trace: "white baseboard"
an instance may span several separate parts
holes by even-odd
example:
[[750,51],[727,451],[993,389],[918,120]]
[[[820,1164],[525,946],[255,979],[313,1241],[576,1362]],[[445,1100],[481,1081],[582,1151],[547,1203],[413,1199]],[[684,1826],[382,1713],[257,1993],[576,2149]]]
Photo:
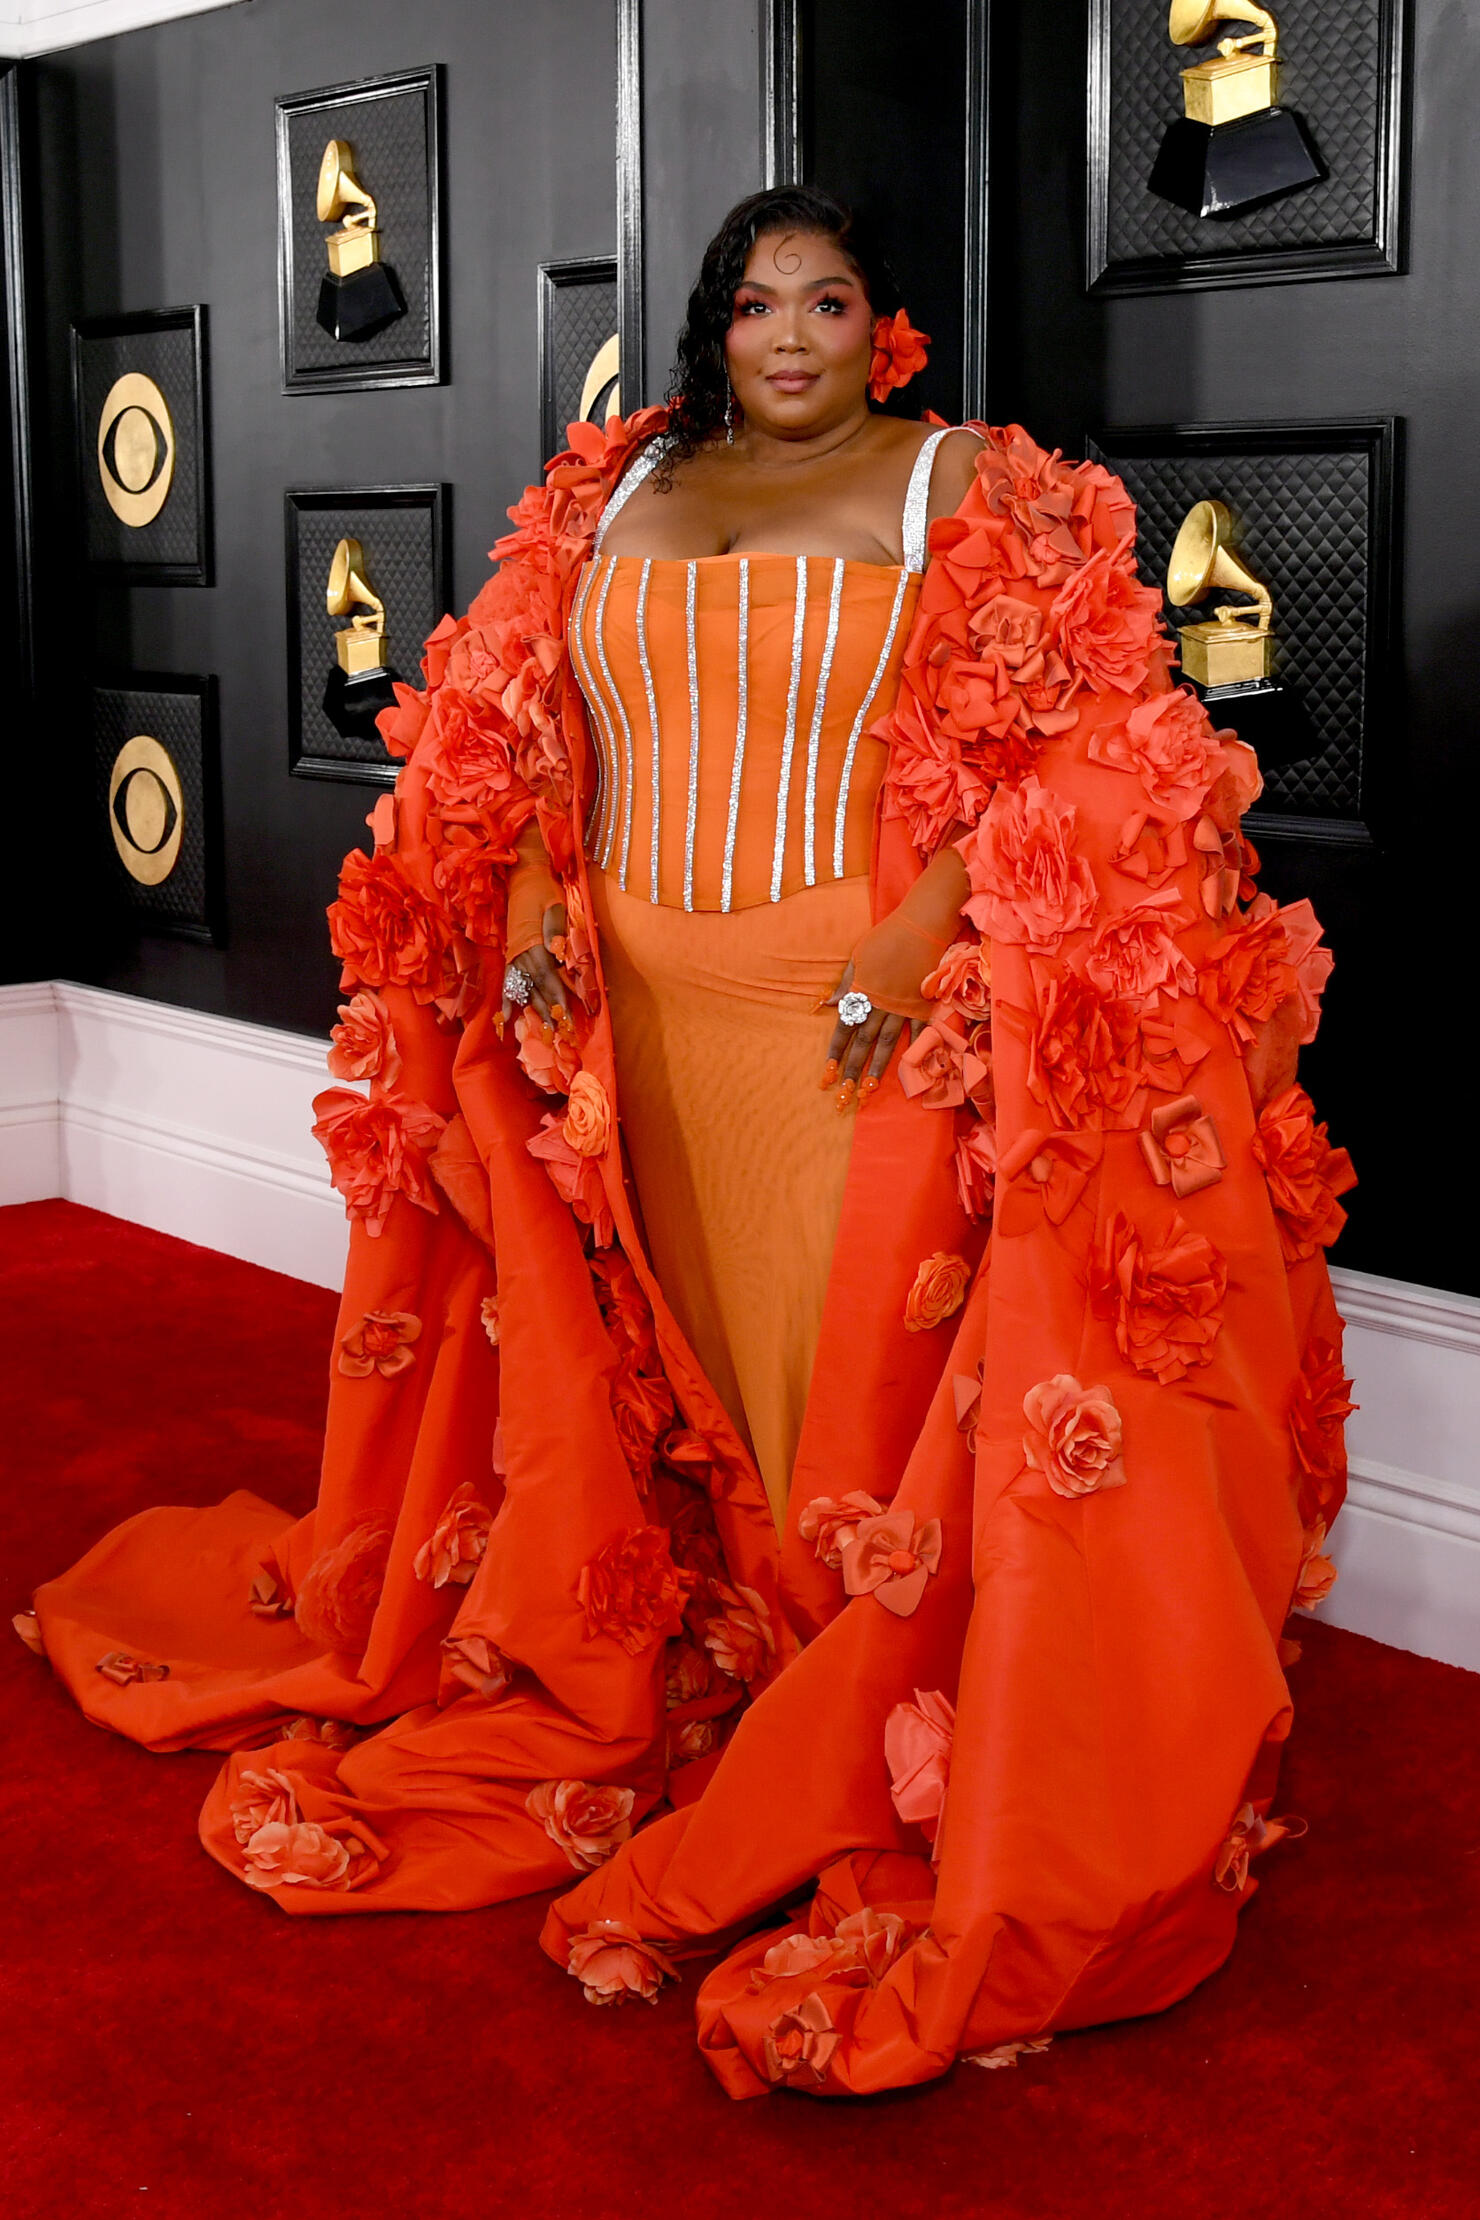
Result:
[[0,988],[0,1203],[61,1196],[311,1282],[336,1288],[342,1279],[347,1240],[342,1204],[330,1185],[326,1161],[311,1133],[313,1096],[329,1084],[322,1044],[308,1038],[64,982]]
[[0,58],[27,57],[230,5],[240,4],[240,0],[0,0]]
[[[68,983],[0,988],[0,1204],[59,1195],[324,1286],[340,1285],[347,1240],[342,1208],[311,1132],[311,1097],[328,1083],[320,1042]],[[1480,1432],[1480,1300],[1343,1270],[1334,1275],[1338,1303],[1347,1321],[1346,1360],[1361,1408],[1350,1424],[1351,1492],[1331,1545],[1342,1576],[1318,1616],[1385,1642],[1480,1671],[1480,1479],[1474,1447]]]

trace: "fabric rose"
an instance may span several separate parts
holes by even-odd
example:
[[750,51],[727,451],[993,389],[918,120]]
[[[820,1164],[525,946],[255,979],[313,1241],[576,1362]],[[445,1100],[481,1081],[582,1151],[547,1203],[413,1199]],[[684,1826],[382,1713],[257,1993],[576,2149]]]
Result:
[[530,1154],[543,1162],[559,1194],[579,1221],[590,1227],[597,1248],[609,1247],[616,1236],[614,1222],[597,1161],[573,1147],[565,1132],[563,1119],[556,1113],[546,1113],[540,1132],[525,1144]]
[[1168,887],[1124,908],[1102,923],[1084,956],[1084,974],[1108,998],[1122,997],[1139,1006],[1159,992],[1175,995],[1196,991],[1198,972],[1172,936],[1193,922],[1191,914],[1181,905],[1174,890]]
[[753,1991],[759,1991],[773,1981],[834,1974],[839,1970],[840,1954],[834,1938],[828,1935],[815,1935],[798,1930],[769,1947],[751,1977],[750,1986]]
[[343,965],[342,987],[399,985],[411,989],[418,1001],[427,1002],[445,990],[449,977],[447,935],[439,914],[407,880],[393,854],[379,851],[371,856],[353,849],[342,866],[338,899],[328,909],[331,948]]
[[339,1008],[339,1023],[332,1029],[327,1064],[331,1076],[350,1083],[380,1076],[386,1085],[393,1085],[401,1065],[388,1008],[377,994],[361,989]]
[[873,324],[868,391],[875,403],[882,404],[891,392],[905,384],[926,366],[929,335],[914,328],[902,307],[891,317],[880,315]]
[[1188,1094],[1156,1108],[1139,1137],[1142,1154],[1157,1185],[1170,1186],[1175,1197],[1180,1200],[1220,1181],[1227,1162],[1215,1122],[1204,1113],[1198,1096]]
[[526,1797],[526,1808],[578,1871],[591,1870],[605,1862],[632,1834],[631,1815],[636,1798],[632,1789],[568,1779],[541,1783]]
[[667,1737],[667,1761],[670,1769],[677,1769],[710,1754],[719,1744],[719,1723],[712,1718],[693,1717],[671,1723]]
[[1078,713],[1069,703],[1075,687],[1074,677],[1057,648],[1045,611],[1012,595],[1005,583],[996,581],[988,591],[988,597],[972,608],[966,624],[984,670],[990,671],[1015,724],[1034,734],[1049,737],[1070,729]]
[[446,1585],[468,1586],[487,1551],[493,1521],[490,1509],[480,1500],[472,1483],[465,1481],[454,1491],[428,1540],[417,1551],[413,1561],[414,1576],[438,1589]]
[[1091,982],[1070,971],[1042,982],[1029,1040],[1028,1087],[1062,1129],[1101,1128],[1110,1120],[1125,1114],[1143,1082],[1140,1029],[1134,1005],[1123,998],[1104,996]]
[[820,1994],[815,1991],[804,1997],[796,2007],[778,2014],[766,2029],[763,2050],[764,2072],[773,2083],[791,2082],[809,2086],[819,2085],[824,2081],[831,2058],[841,2039]]
[[243,1847],[244,1878],[248,1885],[263,1892],[285,1886],[301,1886],[317,1889],[349,1889],[370,1876],[386,1854],[385,1848],[358,1819],[352,1826],[340,1822],[334,1829],[316,1823],[267,1821],[252,1834]]
[[1161,821],[1144,808],[1133,812],[1123,825],[1111,861],[1116,870],[1153,888],[1159,888],[1188,862],[1187,838],[1180,824]]
[[958,1193],[962,1208],[969,1219],[978,1221],[991,1216],[994,1206],[997,1163],[995,1135],[991,1125],[976,1117],[971,1117],[964,1131],[957,1132],[954,1160]]
[[1313,1334],[1302,1353],[1300,1374],[1295,1386],[1289,1422],[1297,1457],[1304,1472],[1324,1490],[1333,1491],[1345,1477],[1344,1423],[1356,1407],[1350,1400],[1351,1379],[1345,1375],[1340,1342]]
[[1159,630],[1160,593],[1137,583],[1130,551],[1133,535],[1114,550],[1100,549],[1060,588],[1051,611],[1059,648],[1076,675],[1098,695],[1115,692],[1134,694],[1146,684]]
[[990,429],[977,470],[987,512],[1011,524],[1024,549],[1024,570],[1044,586],[1060,584],[1098,547],[1119,545],[1134,527],[1135,509],[1122,484],[1100,465],[1064,463],[1059,451],[1045,452],[1020,425]]
[[1187,686],[1179,686],[1142,701],[1129,711],[1124,723],[1096,732],[1089,741],[1089,758],[1137,777],[1158,815],[1182,824],[1198,813],[1223,762],[1222,735],[1216,734],[1202,702]]
[[298,1714],[286,1720],[281,1726],[279,1739],[289,1741],[306,1741],[340,1752],[353,1748],[358,1739],[355,1729],[347,1722],[330,1718],[316,1719],[305,1714]]
[[921,984],[922,998],[974,1023],[981,1023],[991,1015],[991,953],[988,943],[959,940],[949,945],[936,968]]
[[579,1156],[593,1158],[604,1154],[610,1144],[612,1121],[610,1103],[603,1083],[593,1074],[585,1070],[577,1072],[571,1083],[567,1109],[561,1130],[565,1140]]
[[1242,1894],[1248,1883],[1251,1858],[1287,1839],[1300,1839],[1307,1831],[1306,1821],[1293,1817],[1267,1818],[1257,1813],[1252,1803],[1245,1803],[1237,1814],[1229,1834],[1217,1854],[1212,1877],[1215,1885],[1231,1894]]
[[838,1498],[822,1497],[812,1499],[801,1512],[798,1521],[798,1534],[803,1541],[814,1541],[816,1558],[825,1566],[835,1570],[841,1566],[843,1550],[851,1543],[861,1520],[881,1515],[883,1507],[871,1494],[855,1489]]
[[898,1068],[899,1083],[905,1095],[927,1109],[946,1109],[965,1102],[963,1066],[967,1043],[965,1035],[945,1017],[923,1026],[901,1055]]
[[1324,1552],[1327,1535],[1327,1522],[1319,1516],[1305,1534],[1293,1600],[1294,1607],[1309,1611],[1314,1610],[1331,1591],[1338,1577],[1337,1566]]
[[265,1824],[292,1825],[302,1820],[294,1782],[290,1776],[278,1769],[272,1768],[262,1772],[245,1770],[239,1775],[229,1806],[235,1838],[239,1846],[245,1847],[253,1835]]
[[885,814],[905,820],[914,846],[924,855],[931,855],[957,822],[975,823],[992,790],[986,780],[962,760],[962,751],[942,734],[930,705],[921,701],[906,672],[895,707],[871,729],[871,734],[887,743],[889,751],[884,783]]
[[672,1558],[666,1529],[644,1524],[611,1538],[580,1570],[576,1592],[585,1619],[585,1639],[608,1634],[633,1656],[682,1631],[684,1602],[693,1584],[692,1576],[678,1570]]
[[913,1702],[895,1705],[884,1722],[884,1753],[891,1780],[891,1797],[900,1819],[907,1825],[918,1825],[932,1844],[937,1838],[948,1785],[956,1710],[940,1691],[915,1690]]
[[[474,699],[445,680],[436,697],[418,752],[418,760],[425,768],[428,794],[445,813],[461,809],[477,813],[493,832],[499,846],[511,847],[533,814],[533,797],[515,764],[515,734],[500,708]],[[458,643],[458,675],[466,684],[480,685],[483,674],[495,670],[491,656],[477,646],[467,644],[466,632]]]
[[300,1584],[294,1614],[300,1631],[324,1651],[362,1657],[381,1595],[392,1541],[392,1527],[380,1521],[365,1521],[350,1529],[339,1542],[318,1552]]
[[1346,1222],[1346,1213],[1336,1198],[1356,1185],[1356,1176],[1348,1151],[1331,1147],[1324,1124],[1316,1124],[1309,1096],[1297,1085],[1286,1089],[1262,1110],[1252,1144],[1254,1157],[1264,1171],[1279,1230],[1284,1259],[1290,1264],[1313,1255],[1318,1247],[1330,1247]]
[[548,1027],[530,1004],[519,1010],[514,1019],[517,1060],[531,1082],[545,1093],[567,1095],[580,1069],[580,1051],[572,1033]]
[[449,824],[433,813],[427,819],[428,838],[436,845],[432,876],[451,919],[467,940],[476,946],[496,950],[504,944],[507,901],[507,871],[517,852],[511,843],[496,844],[481,825]]
[[633,1927],[617,1919],[600,1919],[569,1938],[567,1971],[581,1983],[586,2002],[604,2006],[619,2005],[635,1998],[655,2004],[664,1979],[679,1979],[677,1968],[654,1944],[643,1939]]
[[906,1330],[916,1332],[928,1330],[940,1324],[961,1309],[971,1282],[971,1268],[962,1256],[946,1252],[935,1252],[920,1264],[905,1303],[904,1320]]
[[329,1159],[332,1184],[344,1197],[348,1214],[364,1223],[367,1234],[378,1237],[398,1195],[434,1215],[441,1208],[428,1164],[431,1152],[446,1122],[426,1105],[391,1091],[368,1099],[346,1089],[330,1089],[314,1098],[315,1123],[312,1130]]
[[986,938],[1020,944],[1040,955],[1056,955],[1066,938],[1090,924],[1099,900],[1090,866],[1074,848],[1075,807],[1058,801],[1035,779],[1028,777],[1014,793],[998,791],[975,830],[958,845],[967,865],[970,890],[963,912]]
[[514,1678],[514,1669],[509,1660],[484,1636],[464,1635],[446,1638],[440,1646],[447,1660],[447,1669],[453,1678],[486,1700],[496,1700],[506,1693]]
[[483,1298],[480,1304],[480,1319],[490,1346],[498,1347],[500,1343],[501,1325],[498,1299],[493,1296]]
[[1070,1374],[1058,1374],[1029,1389],[1022,1403],[1028,1430],[1023,1438],[1023,1452],[1029,1466],[1043,1473],[1055,1494],[1072,1498],[1125,1485],[1127,1477],[1122,1459],[1122,1422],[1110,1390],[1103,1386],[1084,1387]]
[[1249,917],[1226,933],[1203,963],[1198,980],[1198,994],[1207,1008],[1229,1026],[1239,1047],[1246,1048],[1254,1043],[1259,1027],[1273,1017],[1280,1006],[1300,992],[1300,980],[1290,956],[1289,943],[1279,914],[1272,909],[1258,918]]
[[120,1687],[160,1681],[169,1677],[170,1669],[167,1664],[141,1659],[128,1652],[115,1650],[104,1654],[95,1664],[94,1670]]
[[1113,1322],[1117,1349],[1136,1370],[1166,1386],[1210,1361],[1221,1322],[1227,1279],[1227,1263],[1214,1247],[1174,1213],[1161,1240],[1152,1240],[1118,1210],[1112,1215],[1103,1242],[1090,1258],[1090,1288],[1095,1315]]
[[1267,895],[1257,895],[1247,913],[1249,921],[1257,925],[1267,919],[1276,918],[1285,938],[1286,957],[1294,972],[1301,1017],[1300,1044],[1307,1045],[1315,1039],[1319,1026],[1322,995],[1335,961],[1330,950],[1323,945],[1323,929],[1308,899],[1278,908]]
[[939,1518],[919,1522],[913,1512],[899,1509],[862,1520],[841,1555],[844,1586],[849,1595],[873,1594],[878,1602],[898,1618],[912,1615],[922,1599],[928,1579],[938,1572],[942,1551],[942,1527]]
[[703,1622],[702,1637],[704,1646],[721,1672],[733,1679],[747,1683],[756,1680],[768,1667],[776,1647],[769,1612],[763,1598],[753,1588],[713,1583],[713,1595],[721,1609]]
[[414,1344],[421,1334],[421,1322],[414,1314],[388,1311],[368,1311],[354,1328],[339,1339],[338,1371],[349,1378],[365,1378],[376,1374],[391,1379],[415,1364]]
[[696,1701],[710,1694],[713,1684],[712,1670],[708,1656],[690,1642],[674,1644],[665,1657],[665,1702],[668,1710]]

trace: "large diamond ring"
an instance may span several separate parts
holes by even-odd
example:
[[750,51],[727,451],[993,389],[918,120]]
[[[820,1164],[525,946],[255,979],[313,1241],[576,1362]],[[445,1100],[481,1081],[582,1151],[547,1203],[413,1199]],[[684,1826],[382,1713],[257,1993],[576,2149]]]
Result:
[[857,990],[851,990],[842,995],[837,1006],[839,1019],[845,1027],[855,1027],[865,1023],[873,1013],[873,1006],[867,995]]
[[529,1002],[531,993],[531,982],[529,974],[515,962],[506,967],[503,982],[503,996],[508,1001],[522,1007]]

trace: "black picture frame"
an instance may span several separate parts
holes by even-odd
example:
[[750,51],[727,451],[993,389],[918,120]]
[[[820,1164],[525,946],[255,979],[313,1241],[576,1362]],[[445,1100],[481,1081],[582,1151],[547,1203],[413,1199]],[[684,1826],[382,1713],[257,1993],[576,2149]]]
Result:
[[575,381],[580,355],[585,354],[587,317],[570,313],[585,306],[577,297],[600,295],[603,308],[610,300],[610,335],[603,330],[603,337],[617,337],[619,358],[615,381],[620,392],[620,307],[617,257],[609,255],[544,262],[538,266],[538,335],[541,456],[547,458],[565,448],[567,424],[578,416],[580,387]]
[[[378,390],[446,383],[447,353],[442,301],[445,246],[442,217],[442,65],[434,64],[278,97],[276,107],[278,276],[281,383],[284,394]],[[373,114],[378,127],[391,120],[382,103],[407,104],[406,131],[423,145],[420,158],[401,152],[413,175],[396,191],[376,194],[387,261],[398,271],[409,314],[363,341],[333,341],[314,323],[314,310],[326,265],[322,251],[310,255],[307,235],[326,236],[303,201],[305,175],[314,175],[328,137],[355,137],[355,123]],[[367,190],[376,190],[371,170]]]
[[[377,590],[393,581],[384,574],[393,559],[402,584],[386,597],[390,671],[408,684],[420,684],[422,644],[447,610],[450,598],[450,486],[443,481],[415,484],[287,489],[284,500],[289,769],[293,776],[390,787],[400,766],[377,738],[359,744],[336,731],[323,707],[320,671],[328,672],[332,653],[328,644],[336,627],[323,605],[327,569],[303,564],[305,538],[317,545],[320,565],[327,547],[348,531],[364,544],[370,584]],[[376,535],[376,523],[400,518],[400,530]],[[407,519],[421,519],[420,528],[406,529]]]
[[[1338,418],[1100,427],[1084,435],[1085,454],[1121,477],[1138,506],[1142,577],[1163,589],[1170,526],[1165,515],[1165,467],[1158,503],[1136,463],[1183,466],[1185,505],[1220,492],[1198,460],[1221,455],[1265,464],[1269,484],[1293,489],[1284,519],[1272,511],[1247,557],[1275,591],[1274,631],[1289,647],[1282,674],[1307,689],[1321,687],[1320,663],[1335,670],[1349,691],[1340,715],[1343,770],[1332,771],[1330,749],[1305,766],[1267,773],[1265,798],[1244,819],[1252,840],[1354,850],[1372,849],[1396,766],[1371,739],[1392,731],[1401,569],[1398,535],[1404,419],[1375,415]],[[1316,650],[1299,648],[1299,632],[1311,632],[1310,614],[1300,608],[1300,579],[1314,580],[1329,611],[1360,643],[1360,672],[1333,630],[1317,628]],[[1339,537],[1335,496],[1323,505],[1320,466],[1322,457],[1343,459],[1348,505],[1356,487],[1355,512]],[[1309,795],[1323,784],[1344,797],[1339,808],[1309,807]],[[1296,485],[1313,512],[1300,516],[1295,494]],[[1310,705],[1319,727],[1326,722],[1319,698]],[[1304,786],[1300,808],[1281,797]],[[1177,612],[1168,607],[1168,623],[1174,631]]]
[[108,778],[117,753],[119,732],[148,728],[175,760],[190,802],[178,863],[160,886],[141,887],[125,868],[111,834],[104,830],[112,907],[135,930],[217,947],[226,941],[218,685],[215,676],[103,669],[93,674],[88,692],[95,802],[106,815]]
[[[1087,73],[1087,187],[1085,217],[1085,290],[1092,295],[1141,294],[1398,274],[1406,267],[1407,64],[1410,39],[1410,0],[1377,0],[1377,57],[1370,117],[1373,217],[1358,234],[1324,239],[1311,234],[1312,195],[1301,192],[1269,208],[1274,236],[1258,246],[1219,246],[1219,221],[1187,219],[1198,227],[1199,246],[1182,254],[1115,256],[1110,245],[1114,109],[1123,92],[1116,84],[1112,32],[1116,0],[1089,0]],[[1164,34],[1165,9],[1151,9]],[[1283,30],[1287,11],[1279,10]]]
[[[213,582],[212,511],[208,312],[204,303],[81,320],[70,328],[72,401],[82,515],[80,523],[87,569],[97,581],[133,585],[209,587]],[[125,363],[155,378],[171,407],[176,446],[175,483],[157,519],[139,528],[136,543],[129,541],[130,527],[118,521],[102,496],[96,451],[98,401]]]

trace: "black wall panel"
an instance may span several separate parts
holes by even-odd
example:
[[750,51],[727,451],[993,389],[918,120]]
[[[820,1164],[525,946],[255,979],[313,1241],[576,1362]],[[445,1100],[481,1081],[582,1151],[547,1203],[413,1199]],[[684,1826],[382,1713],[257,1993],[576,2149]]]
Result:
[[[351,11],[325,0],[257,1],[66,51],[34,67],[39,297],[36,421],[44,711],[28,741],[46,756],[51,822],[32,832],[67,863],[46,918],[44,970],[233,1016],[317,1032],[332,1020],[335,977],[322,917],[343,851],[359,839],[374,790],[290,778],[287,753],[282,514],[284,487],[445,480],[454,486],[453,599],[461,606],[476,588],[508,505],[539,468],[537,264],[615,248],[613,0],[564,0],[549,9],[500,0],[358,0]],[[446,386],[375,393],[282,395],[277,340],[274,102],[277,95],[437,61],[445,64]],[[75,319],[200,299],[211,306],[217,585],[203,590],[94,588],[81,575],[67,365],[67,329]],[[90,903],[96,848],[88,790],[84,686],[90,657],[106,668],[219,674],[228,940],[222,949],[109,937]]]
[[1335,1262],[1426,1284],[1480,1293],[1474,1184],[1437,1179],[1431,1093],[1449,1094],[1473,939],[1473,832],[1480,795],[1480,719],[1473,645],[1480,622],[1480,546],[1470,525],[1480,499],[1475,332],[1480,331],[1480,262],[1474,254],[1473,211],[1480,206],[1480,138],[1473,129],[1476,77],[1473,0],[1427,0],[1413,11],[1410,223],[1406,274],[1102,300],[1085,297],[1083,251],[1085,159],[1085,1],[1035,0],[994,11],[997,331],[1005,334],[1003,408],[1045,442],[1079,454],[1092,427],[1395,414],[1404,420],[1406,455],[1399,500],[1398,680],[1383,731],[1374,736],[1365,811],[1376,845],[1367,853],[1267,843],[1263,883],[1282,900],[1311,896],[1337,955],[1322,1034],[1301,1068],[1335,1139],[1351,1148],[1361,1178]]

